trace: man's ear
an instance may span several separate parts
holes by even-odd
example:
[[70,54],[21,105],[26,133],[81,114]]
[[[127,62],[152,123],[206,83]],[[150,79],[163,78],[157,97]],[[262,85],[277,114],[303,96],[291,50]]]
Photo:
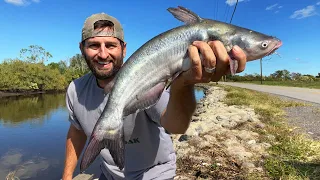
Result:
[[84,49],[83,44],[81,41],[79,44],[79,48],[83,56],[83,47]]
[[123,45],[123,57],[127,56],[126,55],[126,44],[128,43],[124,42]]

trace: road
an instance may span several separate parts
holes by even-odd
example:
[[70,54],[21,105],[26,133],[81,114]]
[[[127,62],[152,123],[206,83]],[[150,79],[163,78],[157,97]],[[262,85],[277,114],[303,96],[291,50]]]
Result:
[[264,85],[260,85],[243,83],[225,82],[219,82],[219,84],[223,84],[233,86],[250,89],[253,90],[270,93],[297,99],[305,101],[308,101],[313,103],[320,104],[320,89],[301,88],[295,87],[272,86]]
[[294,127],[295,131],[305,132],[306,133],[316,140],[320,140],[320,110],[319,112],[320,104],[320,89],[299,88],[293,87],[273,86],[263,85],[259,85],[243,83],[219,82],[219,84],[223,84],[259,91],[286,97],[300,100],[307,102],[311,102],[312,106],[303,106],[283,108],[286,112],[286,116],[290,125]]

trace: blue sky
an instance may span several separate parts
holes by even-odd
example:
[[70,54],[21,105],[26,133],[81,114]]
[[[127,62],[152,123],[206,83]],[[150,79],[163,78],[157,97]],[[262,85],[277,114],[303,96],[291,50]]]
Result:
[[[54,56],[47,63],[59,61],[63,59],[67,59],[80,52],[78,46],[81,36],[81,28],[86,17],[94,13],[105,12],[117,18],[123,24],[127,43],[127,58],[144,43],[160,33],[183,24],[174,18],[166,9],[180,5],[190,9],[202,17],[214,19],[229,23],[236,0],[199,0],[195,1],[187,0],[173,0],[151,1],[144,0],[136,1],[80,0],[76,1],[66,0],[1,0],[0,5],[0,62],[7,58],[15,58],[19,56],[20,49],[26,48],[30,45],[40,45]],[[240,0],[231,24],[243,27],[277,37],[283,41],[283,45],[278,51],[280,57],[276,55],[269,56],[263,59],[263,74],[268,75],[276,70],[285,69],[294,72],[316,75],[320,70],[320,37],[319,33],[320,25],[320,0],[306,0],[302,1],[294,0],[270,0],[266,1],[256,0]],[[260,73],[260,61],[247,62],[246,70],[242,73]]]

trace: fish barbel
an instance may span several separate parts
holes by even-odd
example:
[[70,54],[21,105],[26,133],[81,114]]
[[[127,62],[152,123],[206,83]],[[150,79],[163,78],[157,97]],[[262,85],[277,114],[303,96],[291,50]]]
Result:
[[[283,44],[278,38],[270,36],[244,28],[221,22],[208,19],[203,19],[193,12],[183,7],[179,6],[176,8],[167,8],[172,15],[185,24],[162,33],[148,41],[132,54],[124,64],[116,76],[113,87],[108,86],[105,90],[109,95],[107,103],[94,128],[80,164],[80,171],[82,172],[92,163],[103,148],[108,148],[116,166],[117,165],[121,171],[124,167],[124,157],[125,151],[123,125],[123,119],[124,117],[137,111],[146,109],[155,104],[158,100],[165,87],[166,82],[175,75],[185,71],[191,67],[191,63],[188,55],[188,47],[194,41],[205,41],[220,40],[223,44],[229,53],[234,45],[238,45],[245,53],[248,61],[256,60],[271,54]],[[237,69],[237,61],[230,58],[230,68],[233,75]]]

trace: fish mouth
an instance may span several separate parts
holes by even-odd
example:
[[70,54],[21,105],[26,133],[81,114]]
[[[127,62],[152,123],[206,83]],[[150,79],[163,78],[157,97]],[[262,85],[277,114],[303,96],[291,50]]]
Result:
[[282,45],[282,41],[278,40],[278,43],[265,55],[268,56],[272,54]]

